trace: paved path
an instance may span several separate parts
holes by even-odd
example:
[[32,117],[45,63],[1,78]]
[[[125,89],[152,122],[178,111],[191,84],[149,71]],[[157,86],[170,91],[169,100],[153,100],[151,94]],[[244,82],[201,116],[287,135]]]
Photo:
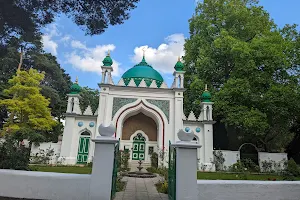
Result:
[[123,180],[127,182],[126,186],[125,191],[121,192],[117,192],[116,195],[115,200],[168,200],[168,198],[167,194],[158,193],[154,184],[158,182],[159,178],[140,178],[124,177]]

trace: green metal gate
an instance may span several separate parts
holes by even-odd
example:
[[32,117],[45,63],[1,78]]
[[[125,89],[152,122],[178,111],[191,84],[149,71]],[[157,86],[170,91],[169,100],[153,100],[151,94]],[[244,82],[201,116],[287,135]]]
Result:
[[146,141],[145,137],[143,137],[141,133],[138,133],[133,139],[133,145],[132,156],[132,160],[144,160],[145,158],[145,139]]
[[90,139],[89,135],[88,137],[81,136],[79,140],[78,154],[77,157],[77,164],[86,164],[88,160],[89,148]]
[[119,152],[120,138],[118,142],[115,146],[114,153],[114,160],[113,169],[112,178],[111,195],[111,199],[113,199],[116,193],[116,184],[117,180],[118,166],[118,160]]
[[168,177],[168,194],[169,200],[176,200],[176,148],[175,148],[171,146],[171,142],[169,140],[169,160]]

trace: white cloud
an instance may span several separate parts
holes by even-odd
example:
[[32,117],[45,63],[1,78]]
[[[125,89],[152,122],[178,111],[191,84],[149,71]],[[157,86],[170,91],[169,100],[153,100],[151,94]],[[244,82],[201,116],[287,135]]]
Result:
[[81,42],[77,40],[72,40],[71,42],[71,46],[74,48],[82,49],[86,49],[87,51],[87,49],[86,45]]
[[49,52],[55,56],[57,55],[57,50],[58,44],[52,40],[51,36],[47,35],[43,35],[42,37],[42,41],[44,49],[44,50]]
[[146,50],[145,54],[146,58],[146,61],[150,64],[157,70],[164,73],[173,73],[175,64],[176,64],[178,57],[179,56],[183,56],[184,54],[184,48],[183,46],[185,42],[185,39],[183,34],[174,34],[165,38],[165,43],[160,44],[157,48],[150,47],[146,45],[137,47],[134,50],[134,57],[133,55],[132,60],[135,64],[141,61],[143,53],[143,48],[147,49]]
[[[90,72],[95,72],[101,75],[102,70],[101,68],[102,64],[102,60],[104,59],[107,54],[108,50],[112,51],[116,48],[113,44],[103,45],[97,45],[96,47],[92,48],[88,48],[86,45],[79,41],[75,40],[73,40],[72,42],[71,40],[71,45],[75,50],[71,53],[66,55],[66,61],[71,64],[72,64],[73,67],[83,71]],[[113,71],[112,75],[115,76],[119,76],[120,74],[119,65],[121,64],[114,60],[113,59],[113,64],[112,66],[114,71]]]
[[57,55],[57,51],[58,45],[53,39],[53,37],[60,36],[61,34],[59,32],[55,23],[53,23],[51,24],[45,28],[45,33],[42,37],[42,41],[44,49],[44,50],[49,52],[55,56]]

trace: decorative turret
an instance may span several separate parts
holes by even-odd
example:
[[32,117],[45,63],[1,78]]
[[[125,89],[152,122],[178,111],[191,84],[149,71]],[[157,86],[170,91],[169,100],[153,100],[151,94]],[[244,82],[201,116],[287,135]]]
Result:
[[102,60],[103,66],[112,66],[113,62],[110,56],[110,52],[109,50],[106,56],[103,60],[103,62]]
[[78,84],[78,77],[76,77],[76,79],[75,83],[71,86],[70,90],[70,94],[79,94],[81,90],[81,88]]
[[201,98],[203,103],[204,102],[211,102],[211,95],[207,88],[207,83],[205,86],[205,91],[203,92]]
[[184,75],[185,71],[183,71],[184,66],[182,62],[181,61],[180,57],[178,57],[178,60],[174,67],[175,70],[173,74],[174,78],[174,81],[172,85],[172,88],[184,88]]
[[180,56],[178,56],[178,60],[174,68],[176,71],[183,71],[184,66],[180,59]]
[[69,94],[67,95],[68,97],[67,113],[82,114],[80,109],[79,102],[80,96],[79,94],[81,90],[81,88],[78,83],[78,77],[76,77],[76,79],[75,83],[71,86],[70,90],[71,90]]
[[114,84],[112,79],[112,75],[111,72],[113,72],[113,68],[112,67],[113,61],[111,57],[110,56],[110,52],[109,50],[106,56],[103,60],[103,62],[102,60],[103,66],[101,67],[102,69],[102,78],[101,83],[104,84]]

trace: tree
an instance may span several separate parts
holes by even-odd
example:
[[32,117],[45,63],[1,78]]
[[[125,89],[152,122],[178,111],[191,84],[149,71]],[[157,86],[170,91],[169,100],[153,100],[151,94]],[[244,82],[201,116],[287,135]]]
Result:
[[300,35],[295,25],[287,25],[282,29],[278,28],[269,15],[255,0],[206,0],[198,4],[195,15],[190,20],[190,38],[186,41],[185,48],[186,54],[184,58],[186,69],[185,85],[188,89],[186,94],[185,103],[187,110],[194,109],[199,113],[199,102],[195,99],[199,99],[205,83],[209,83],[215,104],[214,113],[215,118],[225,123],[227,129],[234,130],[230,133],[242,142],[246,141],[254,143],[263,150],[270,151],[283,151],[286,146],[293,138],[293,134],[290,129],[299,117],[300,109],[298,102],[299,96],[299,65]]
[[40,28],[47,24],[51,23],[57,15],[62,13],[69,17],[89,35],[100,34],[110,25],[114,25],[121,24],[130,17],[128,11],[135,8],[136,4],[139,0],[123,0],[125,1],[114,0],[106,1],[102,0],[98,1],[90,0],[53,0],[49,1],[39,0],[0,0],[0,36],[1,42],[5,42],[13,35],[22,36],[25,41],[30,41],[35,33],[39,32]]
[[81,97],[80,103],[80,107],[82,112],[84,112],[86,108],[90,105],[92,109],[93,113],[95,112],[98,107],[99,103],[99,91],[95,89],[92,89],[88,87],[83,87],[81,90],[80,94],[82,98]]
[[41,136],[39,133],[43,131],[48,131],[52,130],[52,127],[56,125],[56,122],[51,115],[50,109],[48,106],[50,101],[40,94],[40,82],[44,79],[44,74],[37,71],[38,70],[31,69],[28,71],[17,71],[17,74],[13,78],[9,80],[11,87],[4,91],[6,95],[10,96],[10,99],[5,99],[0,101],[0,106],[5,106],[9,114],[9,119],[4,126],[3,132],[8,133],[15,134],[20,142],[24,139],[29,139],[29,141],[39,141]]

